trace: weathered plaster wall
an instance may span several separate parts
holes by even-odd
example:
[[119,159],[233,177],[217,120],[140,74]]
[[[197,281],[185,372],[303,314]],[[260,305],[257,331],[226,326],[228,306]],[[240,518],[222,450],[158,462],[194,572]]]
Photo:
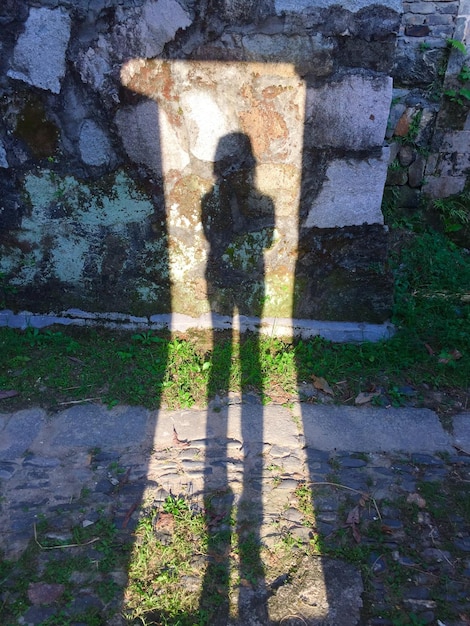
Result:
[[0,21],[4,26],[0,54],[1,126],[0,133],[0,271],[18,293],[9,295],[11,307],[45,312],[70,308],[144,314],[172,312],[198,316],[210,310],[230,316],[235,308],[246,315],[384,322],[391,311],[391,282],[386,270],[387,236],[380,207],[390,156],[384,141],[392,96],[392,71],[402,3],[397,0],[356,0],[344,8],[330,0],[227,0],[218,2],[187,0],[86,1],[44,0],[35,2],[9,0],[0,7]]

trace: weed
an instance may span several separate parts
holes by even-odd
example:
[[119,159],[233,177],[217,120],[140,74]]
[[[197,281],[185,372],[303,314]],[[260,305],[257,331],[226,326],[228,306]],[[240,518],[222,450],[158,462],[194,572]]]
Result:
[[6,308],[7,304],[8,296],[13,294],[17,292],[17,289],[11,284],[7,278],[6,274],[4,272],[0,272],[0,309]]
[[443,222],[445,232],[449,233],[458,231],[470,224],[470,190],[463,193],[445,198],[437,199],[433,201],[433,206],[438,212]]
[[207,538],[204,515],[200,513],[194,514],[183,498],[168,498],[166,502],[166,515],[171,515],[173,519],[171,538],[167,541],[160,541],[160,518],[157,510],[152,510],[140,520],[136,533],[136,540],[129,569],[129,581],[125,601],[125,614],[131,620],[140,619],[143,623],[155,619],[162,624],[169,623],[185,626],[208,623],[205,616],[198,611],[200,589],[188,590],[187,582],[192,577],[201,574],[199,561],[193,557],[198,554],[203,554],[207,546]]
[[[465,61],[462,65],[457,78],[459,85],[454,88],[446,90],[444,93],[451,101],[461,106],[470,106],[470,67]],[[466,56],[467,52],[465,45],[460,41],[453,39],[449,39],[447,42],[450,48],[456,49]]]
[[181,497],[176,497],[171,495],[166,498],[162,508],[165,513],[171,514],[177,517],[188,512],[189,508],[185,499]]
[[334,472],[341,470],[341,465],[339,460],[335,457],[330,457],[328,461],[328,464]]
[[410,122],[409,127],[407,133],[403,136],[394,136],[393,140],[401,144],[413,145],[414,146],[419,133],[421,121],[423,114],[423,110],[419,109],[413,116]]
[[117,584],[112,580],[104,580],[97,583],[96,589],[99,596],[104,602],[109,603],[114,598],[118,595],[120,590]]
[[457,50],[463,54],[466,54],[467,51],[465,45],[460,40],[452,39],[454,38],[450,38],[446,40],[446,42],[449,48],[452,48]]
[[91,494],[92,493],[90,488],[84,487],[81,490],[80,494],[80,498],[84,500],[88,498]]
[[300,484],[297,488],[294,495],[297,499],[299,511],[301,512],[306,520],[314,524],[315,516],[312,490],[305,484]]
[[401,171],[407,169],[403,166],[402,166],[398,158],[395,158],[390,164],[389,166],[388,166],[391,171]]

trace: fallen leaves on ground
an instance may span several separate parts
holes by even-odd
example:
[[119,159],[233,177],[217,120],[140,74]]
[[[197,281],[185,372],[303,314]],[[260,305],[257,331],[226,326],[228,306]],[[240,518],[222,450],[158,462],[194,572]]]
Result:
[[375,391],[373,392],[360,392],[358,395],[355,399],[355,404],[358,405],[362,405],[370,402],[372,399],[381,395],[381,391]]
[[175,520],[173,514],[163,512],[159,512],[158,516],[154,524],[154,527],[156,531],[164,532],[169,533],[173,533],[175,526]]
[[438,362],[442,364],[446,364],[452,361],[454,361],[458,360],[462,358],[462,354],[459,350],[455,349],[449,352],[441,353],[441,357],[439,358]]
[[18,392],[14,390],[0,390],[0,400],[10,398],[19,395],[19,392]]
[[328,382],[327,382],[325,378],[312,375],[313,384],[316,389],[330,395],[334,395],[334,393]]
[[410,493],[407,497],[407,503],[411,504],[415,504],[420,508],[425,508],[426,506],[426,502],[425,500],[420,494],[416,493]]
[[357,504],[348,514],[345,526],[351,528],[353,536],[356,542],[360,544],[361,538],[360,533],[358,527],[360,520],[360,508]]
[[190,446],[190,444],[187,440],[183,440],[179,439],[176,429],[173,426],[173,444],[177,447],[182,448],[186,448]]

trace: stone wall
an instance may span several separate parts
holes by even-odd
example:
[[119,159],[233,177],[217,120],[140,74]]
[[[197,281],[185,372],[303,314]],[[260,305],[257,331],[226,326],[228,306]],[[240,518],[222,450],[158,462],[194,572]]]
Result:
[[[90,311],[115,311],[137,315],[180,313],[196,318],[210,312],[230,317],[236,311],[246,316],[382,322],[390,316],[392,285],[386,269],[387,235],[380,207],[389,162],[406,162],[404,145],[393,142],[384,147],[384,134],[399,136],[399,126],[386,128],[392,99],[392,72],[407,88],[393,104],[390,120],[412,119],[421,109],[420,130],[428,142],[428,116],[435,123],[438,104],[412,100],[414,84],[424,91],[423,67],[432,78],[445,54],[444,40],[454,23],[458,2],[407,2],[401,27],[402,2],[355,0],[345,10],[332,0],[198,0],[71,1],[67,0],[6,0],[1,6],[0,79],[2,125],[0,129],[0,275],[10,308],[47,313],[76,307]],[[429,55],[413,53],[414,69],[410,69],[408,41],[430,37]],[[411,165],[419,171],[421,160],[413,152]]]
[[[464,98],[458,103],[446,94],[453,89],[470,88],[470,83],[462,81],[458,77],[470,51],[470,3],[466,0],[405,1],[393,73],[394,91],[390,117],[386,136],[390,144],[390,162],[384,198],[384,210],[391,209],[411,219],[417,210],[430,208],[433,199],[445,197],[462,192],[467,185],[470,169],[470,119],[468,101]],[[461,50],[462,44],[467,48],[467,55]]]

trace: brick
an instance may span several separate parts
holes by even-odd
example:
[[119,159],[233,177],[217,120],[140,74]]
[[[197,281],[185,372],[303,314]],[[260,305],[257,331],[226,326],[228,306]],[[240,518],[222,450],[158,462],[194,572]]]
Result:
[[430,28],[430,33],[434,36],[438,36],[442,37],[451,38],[452,37],[454,33],[454,29],[452,25],[451,26],[443,25],[436,25]]
[[[437,8],[437,13],[444,14],[451,14],[455,16],[458,14],[458,10],[459,8],[458,3],[457,3],[451,2],[453,3],[440,4]],[[469,5],[470,7],[470,2]]]
[[430,25],[430,26],[438,24],[453,24],[454,22],[454,18],[452,15],[444,14],[433,14],[435,15],[431,15],[426,18],[426,23]]
[[409,12],[416,14],[430,14],[434,13],[436,9],[433,3],[429,2],[414,2],[409,4]]
[[422,24],[424,25],[417,25],[409,26],[405,28],[405,34],[410,37],[424,37],[428,35],[431,31],[429,27],[429,26]]

